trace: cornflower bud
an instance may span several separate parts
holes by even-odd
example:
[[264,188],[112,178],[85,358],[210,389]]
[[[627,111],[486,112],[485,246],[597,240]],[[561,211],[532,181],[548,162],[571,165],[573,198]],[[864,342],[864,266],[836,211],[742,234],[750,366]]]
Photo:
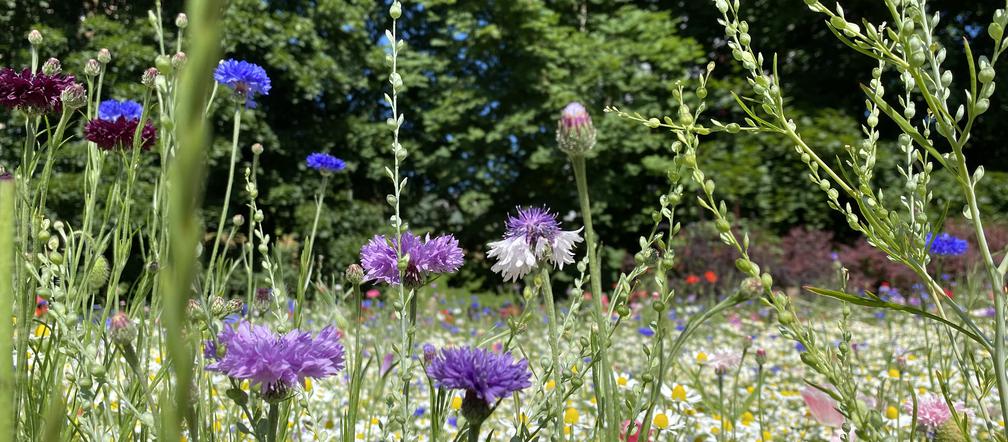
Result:
[[183,51],[179,51],[172,57],[171,61],[171,65],[174,69],[178,70],[182,68],[185,64],[187,60],[187,56]]
[[264,149],[263,145],[260,143],[256,143],[251,146],[251,150],[254,155],[259,155],[263,153]]
[[347,281],[354,285],[360,285],[364,280],[365,275],[364,270],[361,266],[355,263],[348,266],[345,273],[345,277]]
[[83,85],[79,83],[73,83],[61,92],[61,101],[66,108],[71,109],[76,109],[81,107],[86,104],[86,91]]
[[49,58],[42,66],[42,73],[48,75],[53,75],[57,74],[61,72],[61,64],[59,60],[55,58]]
[[766,348],[758,347],[755,353],[755,359],[758,365],[762,366],[766,363],[767,353],[765,349]]
[[122,346],[131,345],[137,336],[137,329],[135,325],[124,312],[120,311],[113,314],[108,320],[108,333],[111,340],[116,344]]
[[155,80],[159,73],[158,68],[152,67],[144,71],[141,78],[141,83],[145,86],[149,88],[153,88],[155,84]]
[[560,149],[569,155],[583,155],[594,147],[596,140],[596,132],[589,114],[584,106],[577,102],[572,102],[563,109],[560,120],[558,121],[557,140]]
[[101,67],[99,63],[97,59],[89,59],[86,63],[84,67],[84,74],[89,77],[94,77],[100,74]]
[[175,21],[175,25],[180,29],[185,29],[188,25],[188,18],[186,14],[184,13],[179,13],[176,17]]
[[32,46],[37,46],[41,44],[43,40],[43,36],[42,36],[41,32],[36,29],[32,29],[28,34],[27,38],[29,42]]
[[110,51],[106,48],[101,48],[98,52],[97,56],[97,60],[103,64],[108,64],[111,60],[111,56]]

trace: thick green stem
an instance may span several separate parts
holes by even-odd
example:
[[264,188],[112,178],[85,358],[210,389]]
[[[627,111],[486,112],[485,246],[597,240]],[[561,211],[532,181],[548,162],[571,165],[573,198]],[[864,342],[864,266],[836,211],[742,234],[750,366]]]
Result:
[[601,421],[599,426],[607,435],[603,440],[616,440],[618,433],[618,424],[615,413],[614,384],[613,374],[608,356],[609,338],[607,320],[608,312],[603,312],[603,306],[601,302],[602,291],[601,276],[601,270],[598,260],[595,233],[593,229],[591,209],[587,185],[585,161],[584,157],[580,155],[571,155],[571,161],[573,166],[585,231],[585,239],[587,243],[593,304],[594,305],[593,316],[597,328],[595,332],[598,340],[598,361],[593,368],[600,383],[601,395],[597,399],[600,411],[599,417]]
[[[0,276],[0,318],[4,318],[0,323],[0,426],[13,439],[16,434],[17,429],[14,417],[15,384],[13,352],[13,324],[8,318],[12,317],[15,300],[14,289],[14,271],[16,258],[14,241],[15,233],[15,210],[16,188],[12,175],[0,176]],[[28,321],[25,317],[21,321]]]
[[548,330],[550,337],[549,341],[552,361],[552,379],[554,383],[554,392],[551,402],[551,416],[554,422],[554,434],[559,436],[563,434],[563,404],[560,399],[562,394],[561,385],[560,360],[559,356],[560,352],[559,346],[560,338],[557,326],[557,316],[553,293],[548,266],[543,265],[540,273],[542,294],[546,305],[548,320]]
[[266,438],[267,442],[277,442],[277,437],[279,422],[279,418],[280,404],[276,403],[270,403],[269,408],[267,422],[267,431]]

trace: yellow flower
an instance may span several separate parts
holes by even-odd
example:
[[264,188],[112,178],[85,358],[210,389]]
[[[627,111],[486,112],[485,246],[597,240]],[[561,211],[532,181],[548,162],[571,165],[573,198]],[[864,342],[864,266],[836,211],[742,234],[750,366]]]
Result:
[[372,417],[370,420],[370,424],[373,426],[381,424],[380,423],[380,422],[376,417]]
[[362,433],[358,432],[357,434],[356,432],[356,438],[359,440],[363,440],[365,439],[365,435]]
[[555,388],[555,381],[551,379],[546,383],[545,387],[547,390],[551,390]]
[[35,336],[40,338],[46,336],[50,335],[50,331],[47,326],[43,324],[40,324],[36,327],[35,332]]
[[628,380],[626,376],[620,375],[617,379],[616,381],[619,386],[624,387],[628,384]]
[[887,418],[893,420],[897,419],[899,415],[899,411],[897,407],[891,405],[886,408],[886,413],[885,413]]
[[674,387],[671,394],[671,398],[675,401],[682,402],[686,400],[686,392],[685,388],[681,385],[676,384]]
[[462,405],[462,398],[457,396],[452,397],[451,405],[452,409],[456,411],[460,410],[460,409]]
[[569,436],[571,434],[572,430],[572,426],[570,425],[565,425],[563,431],[565,436]]
[[761,442],[768,442],[772,441],[770,432],[766,431],[763,431],[762,433],[762,437]]
[[305,391],[309,392],[312,391],[312,383],[311,378],[305,378],[304,383],[304,387]]
[[900,372],[898,369],[894,368],[890,368],[887,373],[889,377],[894,379],[898,379],[902,376],[900,376]]
[[574,407],[570,407],[565,410],[564,415],[564,422],[572,425],[578,422],[579,418],[579,412]]
[[668,429],[669,424],[669,420],[667,415],[663,413],[659,412],[655,416],[653,420],[654,426],[660,430]]
[[751,424],[755,420],[754,416],[751,412],[747,411],[745,411],[741,416],[741,423],[745,426],[747,426]]
[[701,364],[707,361],[707,354],[703,352],[698,352],[696,355],[696,363]]

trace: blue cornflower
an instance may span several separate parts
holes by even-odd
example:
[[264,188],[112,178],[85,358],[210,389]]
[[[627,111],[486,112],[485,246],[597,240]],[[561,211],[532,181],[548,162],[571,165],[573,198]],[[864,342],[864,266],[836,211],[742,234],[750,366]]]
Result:
[[121,117],[127,120],[138,120],[142,116],[143,108],[138,102],[131,100],[118,100],[110,99],[100,102],[98,109],[98,118],[105,121],[114,121]]
[[926,244],[931,253],[942,256],[958,256],[963,254],[967,251],[968,245],[967,241],[945,233],[940,234],[935,237],[932,234],[928,233],[925,239]]
[[638,333],[646,337],[650,337],[654,335],[656,333],[651,328],[647,327],[642,327],[638,329]]
[[342,171],[346,166],[344,161],[329,154],[316,152],[309,155],[306,159],[306,163],[309,168],[315,169],[321,172],[335,172]]
[[214,73],[214,79],[218,82],[231,88],[237,96],[244,99],[246,107],[255,108],[254,95],[268,95],[271,88],[271,81],[263,68],[253,63],[231,59],[227,59],[220,62]]

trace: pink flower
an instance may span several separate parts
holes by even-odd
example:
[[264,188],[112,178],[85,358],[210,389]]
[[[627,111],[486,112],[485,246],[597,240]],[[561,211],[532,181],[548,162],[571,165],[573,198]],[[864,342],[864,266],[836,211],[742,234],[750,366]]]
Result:
[[[935,431],[951,418],[951,412],[944,398],[932,393],[919,396],[917,406],[917,422],[927,431]],[[913,414],[913,402],[907,402],[904,407],[908,414]]]
[[372,299],[380,297],[381,293],[379,290],[375,289],[371,289],[366,292],[366,297],[370,299]]
[[835,401],[827,394],[817,389],[807,386],[800,391],[801,395],[811,414],[815,420],[824,425],[832,427],[840,427],[845,421],[845,417],[837,410]]

